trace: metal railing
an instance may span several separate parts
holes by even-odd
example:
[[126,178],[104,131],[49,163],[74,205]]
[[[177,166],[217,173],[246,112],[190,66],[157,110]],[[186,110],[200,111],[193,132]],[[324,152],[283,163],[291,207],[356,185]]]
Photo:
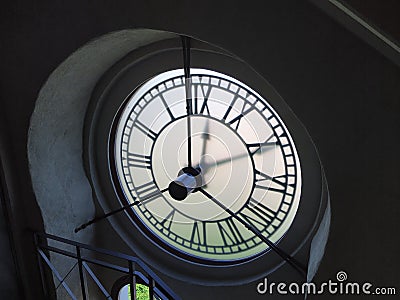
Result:
[[[149,299],[180,299],[153,271],[138,258],[117,252],[99,248],[52,235],[44,233],[34,233],[35,242],[38,255],[38,261],[43,283],[46,281],[45,272],[46,267],[50,269],[54,278],[58,279],[58,284],[57,288],[62,286],[68,294],[74,300],[78,298],[66,282],[65,278],[71,273],[74,268],[78,267],[81,293],[81,298],[85,300],[89,298],[85,280],[88,275],[98,287],[105,299],[111,299],[118,300],[118,296],[115,296],[105,288],[94,270],[89,265],[93,265],[110,270],[116,271],[127,277],[131,293],[131,299],[136,299],[136,283],[141,282],[148,286],[149,292]],[[51,261],[50,257],[52,253],[68,257],[77,260],[64,278],[60,275],[55,266]],[[48,291],[44,293],[49,295]],[[66,248],[71,250],[65,250]],[[44,290],[46,285],[44,284]]]

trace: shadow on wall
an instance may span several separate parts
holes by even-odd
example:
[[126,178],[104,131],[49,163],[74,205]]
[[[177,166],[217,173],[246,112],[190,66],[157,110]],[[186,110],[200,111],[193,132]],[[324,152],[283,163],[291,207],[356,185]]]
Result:
[[[106,221],[95,228],[90,227],[78,233],[74,233],[74,228],[81,224],[86,222],[95,216],[96,209],[90,184],[86,176],[82,157],[83,149],[83,134],[84,122],[87,108],[93,89],[100,78],[106,70],[131,51],[142,46],[161,40],[171,38],[173,34],[152,30],[139,29],[114,32],[90,42],[72,54],[54,70],[40,91],[30,123],[28,142],[28,153],[29,165],[34,192],[42,213],[46,232],[58,236],[101,247],[109,243],[124,245]],[[51,259],[61,275],[65,276],[74,266],[72,261],[65,257],[52,255]],[[68,283],[73,291],[80,295],[79,276],[69,275]],[[65,296],[63,289],[58,289],[59,297]],[[55,281],[56,287],[59,282]]]

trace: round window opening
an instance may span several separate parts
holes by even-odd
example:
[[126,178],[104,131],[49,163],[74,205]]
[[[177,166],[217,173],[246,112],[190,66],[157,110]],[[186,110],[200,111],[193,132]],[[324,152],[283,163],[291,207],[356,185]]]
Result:
[[138,257],[161,272],[182,280],[208,285],[227,285],[249,282],[273,271],[286,262],[303,275],[307,273],[308,251],[299,251],[309,246],[322,220],[328,201],[327,191],[317,152],[305,129],[284,101],[264,79],[245,63],[224,52],[198,41],[193,41],[189,60],[187,48],[180,40],[173,39],[159,42],[134,51],[107,71],[94,92],[88,114],[87,141],[89,172],[97,198],[107,216],[113,214],[109,219],[115,230]]
[[[205,69],[192,68],[190,80],[186,80],[182,69],[166,71],[150,79],[133,92],[120,109],[120,117],[115,123],[115,133],[110,144],[117,181],[115,185],[123,192],[124,205],[132,204],[131,215],[133,221],[140,225],[151,239],[165,248],[190,260],[200,260],[228,263],[235,261],[247,260],[268,250],[269,246],[247,228],[246,223],[252,226],[273,243],[278,243],[290,227],[298,209],[301,193],[301,166],[294,142],[282,119],[264,98],[244,83],[223,73]],[[188,115],[187,97],[190,93],[191,110]]]

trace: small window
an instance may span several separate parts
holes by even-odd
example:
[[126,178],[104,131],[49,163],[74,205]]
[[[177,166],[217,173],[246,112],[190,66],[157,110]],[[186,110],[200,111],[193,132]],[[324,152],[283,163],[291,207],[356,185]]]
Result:
[[[149,288],[147,285],[143,284],[136,284],[136,300],[146,300],[150,299],[149,292]],[[129,284],[125,284],[120,290],[118,296],[118,300],[133,300]]]

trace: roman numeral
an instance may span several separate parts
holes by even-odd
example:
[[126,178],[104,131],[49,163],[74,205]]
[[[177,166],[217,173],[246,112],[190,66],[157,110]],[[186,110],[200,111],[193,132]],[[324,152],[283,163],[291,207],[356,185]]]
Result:
[[155,141],[157,137],[157,133],[156,133],[149,128],[144,124],[138,120],[136,120],[134,124],[134,126],[138,129],[143,133],[154,141]]
[[193,84],[194,89],[193,106],[193,112],[194,114],[198,114],[198,84]]
[[[192,244],[205,245],[206,243],[206,224],[203,222],[194,221],[191,233],[190,242]],[[200,222],[203,225],[199,225]],[[200,226],[202,227],[200,230]]]
[[243,217],[246,221],[257,228],[261,228],[261,230],[271,224],[272,221],[275,217],[276,213],[265,205],[261,203],[256,201],[255,199],[251,198],[245,209],[238,214]]
[[232,108],[239,97],[239,95],[237,94],[235,94],[229,106],[222,119],[225,123],[227,116],[228,118],[229,113],[231,112]]
[[127,158],[123,158],[123,160],[127,159],[127,163],[129,167],[137,167],[142,168],[151,169],[151,156],[150,156],[139,154],[132,153],[128,152],[127,154]]
[[166,110],[170,117],[173,122],[176,119],[168,105],[163,95],[160,92],[159,96],[162,102],[166,109]]
[[[235,126],[235,130],[238,130],[240,123],[243,117],[254,109],[254,106],[246,102],[246,103],[243,104],[240,114],[238,115],[229,122],[228,123],[229,125],[234,126]],[[251,107],[248,107],[249,106]],[[249,108],[246,108],[247,107]]]
[[173,222],[173,221],[176,211],[175,209],[172,209],[170,213],[160,222],[162,226],[163,226],[170,231],[171,226]]
[[[205,98],[202,106],[200,110],[200,114],[204,114],[205,109],[207,111],[207,115],[210,115],[210,110],[208,104],[208,99],[210,98]],[[210,89],[211,91],[211,88]]]
[[150,181],[146,183],[135,187],[135,190],[139,198],[146,198],[146,201],[154,199],[160,196],[162,194],[161,193],[158,189],[154,181]]
[[264,142],[258,143],[254,143],[246,144],[247,147],[251,155],[254,156],[257,152],[261,150],[261,148],[269,146],[275,146],[279,143],[276,141],[270,141],[275,137],[274,134],[271,134]]
[[[208,115],[210,115],[210,110],[208,105],[208,101],[212,90],[212,86],[207,85],[208,87],[207,91],[205,91],[206,84],[197,84],[195,88],[194,107],[194,113],[197,114],[205,114],[205,110]],[[199,112],[199,89],[201,90],[201,94],[203,95],[203,102]]]
[[236,224],[232,218],[228,218],[223,221],[219,222],[218,223],[218,229],[224,244],[224,246],[229,246],[236,245],[240,244],[244,242],[244,239],[241,233]]
[[[256,169],[255,172],[256,177],[255,180],[256,184],[255,187],[261,189],[282,193],[283,194],[292,195],[291,191],[288,191],[288,186],[292,188],[294,188],[294,184],[287,184],[288,179],[287,175],[274,176],[274,177],[268,175]],[[258,182],[264,181],[268,180],[273,182],[279,185],[282,188],[278,188],[265,186],[258,184]]]

